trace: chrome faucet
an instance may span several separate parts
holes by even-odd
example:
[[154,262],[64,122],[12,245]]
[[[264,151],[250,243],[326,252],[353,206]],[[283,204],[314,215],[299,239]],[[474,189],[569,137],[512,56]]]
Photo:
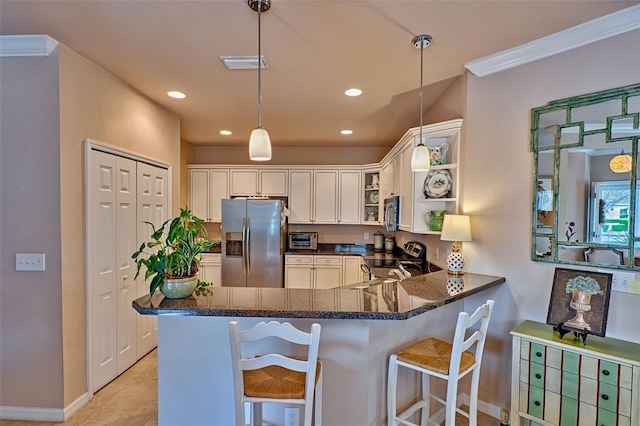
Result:
[[392,276],[394,273],[399,279],[400,280],[404,280],[402,279],[408,278],[398,269],[393,268],[395,269],[390,269],[388,273],[388,276]]

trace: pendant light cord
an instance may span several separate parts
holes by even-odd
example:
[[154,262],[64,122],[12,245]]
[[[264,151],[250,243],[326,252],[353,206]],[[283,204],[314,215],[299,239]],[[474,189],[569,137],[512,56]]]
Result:
[[420,78],[420,121],[419,119],[420,125],[420,136],[419,145],[423,145],[423,140],[422,135],[423,131],[422,126],[423,128],[423,61],[424,43],[422,40],[420,49],[421,53]]
[[262,128],[261,107],[261,102],[262,98],[261,91],[261,70],[262,66],[261,51],[261,18],[262,4],[262,0],[259,0],[258,5],[258,58],[258,123],[257,128]]

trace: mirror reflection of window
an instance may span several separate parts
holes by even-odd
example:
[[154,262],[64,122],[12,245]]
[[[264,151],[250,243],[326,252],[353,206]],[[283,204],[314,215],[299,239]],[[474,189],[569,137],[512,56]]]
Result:
[[591,220],[590,242],[601,244],[618,245],[627,245],[629,236],[630,191],[630,182],[626,181],[619,181],[617,182],[597,182],[593,183],[593,192]]

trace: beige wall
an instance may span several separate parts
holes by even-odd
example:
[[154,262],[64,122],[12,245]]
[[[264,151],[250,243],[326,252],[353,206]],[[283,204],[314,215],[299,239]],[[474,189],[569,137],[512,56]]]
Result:
[[[640,56],[640,31],[635,31],[551,57],[540,61],[482,78],[469,74],[463,154],[464,212],[472,216],[473,242],[465,243],[463,248],[468,267],[472,271],[506,276],[507,282],[497,296],[489,343],[483,362],[481,383],[493,382],[494,386],[483,387],[482,399],[505,407],[510,399],[508,378],[511,352],[509,331],[525,318],[545,323],[555,265],[530,261],[533,155],[529,150],[530,110],[553,100],[631,84],[639,82]],[[640,296],[614,292],[611,297],[606,336],[640,342],[638,331]],[[478,304],[486,295],[480,295],[464,304],[469,308]]]
[[[173,113],[155,104],[113,76],[61,44],[48,58],[4,58],[0,60],[2,75],[2,224],[1,314],[2,331],[0,338],[2,387],[0,405],[51,408],[64,408],[86,392],[86,320],[84,204],[84,139],[89,138],[171,164],[171,190],[172,210],[176,212],[180,204],[180,135],[179,118]],[[45,252],[47,272],[15,272],[15,252]]]
[[[60,211],[60,164],[58,66],[58,55],[55,51],[50,57],[0,59],[0,241],[1,245],[0,268],[0,405],[50,408],[63,406],[63,354]],[[15,272],[15,253],[45,253],[46,272]],[[79,257],[78,267],[83,270],[83,258]],[[77,233],[82,236],[82,220]]]

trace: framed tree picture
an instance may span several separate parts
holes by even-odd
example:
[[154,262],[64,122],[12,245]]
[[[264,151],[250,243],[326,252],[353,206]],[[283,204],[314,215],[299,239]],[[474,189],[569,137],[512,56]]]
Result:
[[603,337],[605,336],[611,287],[613,275],[609,273],[605,273],[561,268],[556,268],[555,270],[547,319],[547,323],[556,327],[561,337],[568,332],[573,331],[575,335],[581,334],[585,343],[587,333]]

